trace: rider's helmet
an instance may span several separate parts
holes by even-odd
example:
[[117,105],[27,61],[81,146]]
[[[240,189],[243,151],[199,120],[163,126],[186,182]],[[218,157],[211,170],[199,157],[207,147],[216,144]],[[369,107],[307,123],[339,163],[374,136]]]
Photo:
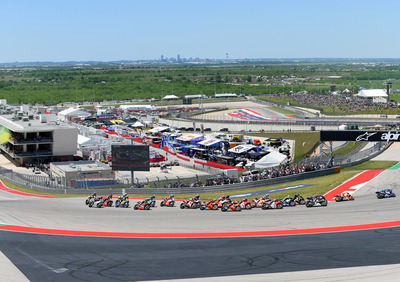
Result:
[[246,198],[244,198],[243,201],[248,201],[248,199]]
[[230,195],[226,195],[226,199],[229,199]]
[[125,193],[124,192],[123,197],[127,197],[127,193]]
[[297,197],[301,195],[298,193],[295,194],[296,198]]
[[95,197],[96,196],[96,192],[95,192],[91,195]]
[[173,198],[175,196],[172,194],[171,193],[170,198]]

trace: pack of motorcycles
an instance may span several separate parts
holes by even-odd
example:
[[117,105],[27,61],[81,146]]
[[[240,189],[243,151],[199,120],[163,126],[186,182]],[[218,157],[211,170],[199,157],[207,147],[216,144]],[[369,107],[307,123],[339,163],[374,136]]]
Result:
[[[217,210],[219,209],[224,212],[229,211],[240,211],[243,209],[261,208],[265,210],[268,209],[281,209],[285,206],[307,205],[307,207],[316,206],[326,206],[327,202],[323,196],[309,197],[306,202],[302,196],[288,197],[281,199],[276,199],[272,200],[268,197],[256,198],[251,201],[244,199],[240,201],[232,201],[229,197],[222,196],[217,200],[205,201],[201,201],[199,195],[198,195],[190,199],[182,201],[179,208],[184,209]],[[101,196],[97,197],[95,193],[85,200],[85,204],[91,207],[98,207],[96,208],[116,206],[117,207],[126,208],[130,207],[128,194],[121,195],[116,199],[114,204],[113,197],[112,195],[106,196]],[[148,210],[156,205],[155,195],[151,197],[137,202],[134,206],[134,210]],[[160,202],[161,207],[172,207],[176,204],[174,198],[170,196]]]
[[[268,195],[261,198],[256,198],[250,201],[247,199],[243,199],[240,201],[233,201],[227,196],[222,196],[217,200],[205,201],[201,201],[199,195],[187,200],[182,201],[180,205],[181,209],[220,210],[224,212],[246,210],[254,208],[260,208],[264,210],[271,209],[281,209],[284,207],[292,207],[298,205],[304,205],[307,207],[322,207],[327,206],[328,202],[324,196],[320,195],[312,197],[307,197],[307,201],[297,193],[295,197],[286,197],[283,199],[277,199],[271,200]],[[91,207],[95,207],[99,208],[104,207],[111,207],[113,204],[113,200],[112,195],[102,197],[102,196],[97,197],[95,193],[86,199],[85,204]],[[148,210],[156,205],[155,195],[151,197],[137,202],[134,206],[134,210]],[[126,208],[130,207],[128,194],[124,194],[116,199],[114,206],[117,207]],[[375,192],[378,199],[396,197],[395,193],[390,189],[383,189]],[[342,193],[334,196],[335,202],[354,200],[353,196],[347,192]],[[160,202],[160,207],[173,207],[175,204],[175,198],[171,195]]]

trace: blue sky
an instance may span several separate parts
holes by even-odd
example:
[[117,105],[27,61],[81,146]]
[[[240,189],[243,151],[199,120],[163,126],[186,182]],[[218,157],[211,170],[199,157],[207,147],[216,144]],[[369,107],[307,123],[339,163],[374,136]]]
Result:
[[35,0],[0,0],[0,62],[48,61],[91,60],[100,61],[123,60],[158,59],[162,55],[166,57],[180,57],[225,58],[227,52],[231,58],[399,58],[400,42],[399,32],[400,22],[397,18],[400,2],[385,0],[378,1],[338,0],[333,1],[295,0],[249,0],[245,1],[203,0],[198,1],[158,0],[115,0],[111,1],[99,0]]

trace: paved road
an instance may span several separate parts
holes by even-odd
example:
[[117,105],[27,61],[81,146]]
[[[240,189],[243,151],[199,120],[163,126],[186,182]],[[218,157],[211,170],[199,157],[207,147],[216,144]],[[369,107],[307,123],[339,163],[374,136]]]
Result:
[[[145,281],[198,278],[194,281],[239,281],[304,281],[310,279],[316,279],[324,281],[348,281],[354,279],[369,281],[398,279],[399,267],[393,266],[400,263],[400,228],[326,234],[252,238],[208,239],[133,239],[93,238],[26,234],[20,233],[0,232],[0,249],[30,281]],[[113,223],[109,227],[116,230],[119,224]]]

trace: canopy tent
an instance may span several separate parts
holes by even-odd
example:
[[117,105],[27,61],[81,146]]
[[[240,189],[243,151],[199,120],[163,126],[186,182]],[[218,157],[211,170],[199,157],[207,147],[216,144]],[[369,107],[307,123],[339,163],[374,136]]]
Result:
[[141,122],[137,121],[131,126],[134,127],[144,127],[144,126]]
[[239,145],[235,147],[228,150],[228,152],[235,153],[235,154],[239,154],[244,153],[251,150],[256,147],[252,145]]
[[87,137],[78,134],[77,144],[79,149],[80,148],[90,146],[95,146],[101,143],[97,141]]
[[223,140],[217,139],[206,139],[202,141],[197,144],[198,145],[205,147],[211,147],[220,146],[222,141]]
[[287,158],[287,156],[278,152],[271,150],[270,150],[268,155],[265,156],[255,163],[255,168],[268,168],[278,166]]
[[363,89],[357,94],[356,95],[357,97],[364,98],[387,98],[388,96],[385,90],[379,89]]
[[254,152],[249,152],[248,155],[249,159],[258,160],[265,156],[266,155],[270,153],[270,151],[266,152],[268,151],[261,150],[260,151]]
[[170,131],[170,128],[168,127],[156,127],[151,129],[147,132],[152,133],[159,133],[163,132]]
[[161,99],[164,100],[177,100],[180,98],[174,95],[166,95],[166,96]]
[[176,139],[177,141],[186,142],[190,141],[194,139],[201,138],[203,138],[203,135],[201,134],[190,134],[186,135],[183,135],[179,137]]

